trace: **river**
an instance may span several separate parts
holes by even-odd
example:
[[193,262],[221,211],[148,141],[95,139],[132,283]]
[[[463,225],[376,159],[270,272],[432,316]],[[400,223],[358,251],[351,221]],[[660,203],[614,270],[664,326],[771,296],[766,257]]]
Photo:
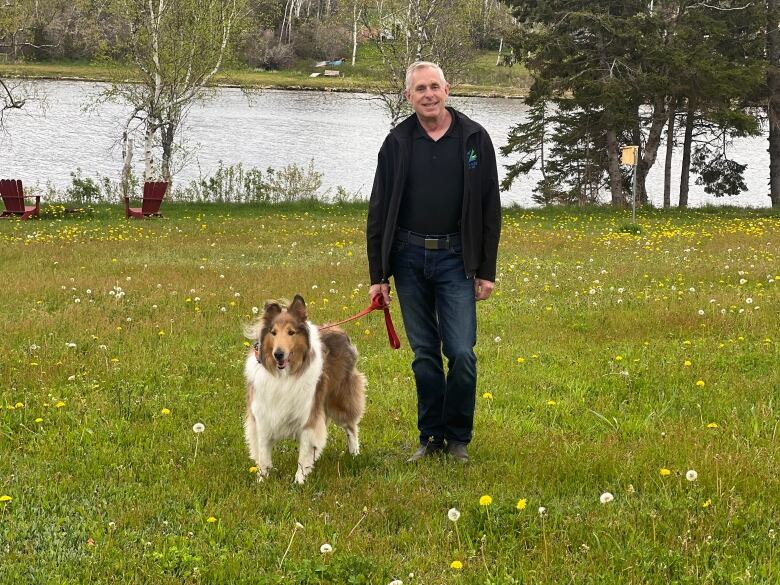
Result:
[[[209,175],[222,160],[225,165],[241,163],[246,167],[280,168],[292,163],[306,166],[313,160],[315,170],[323,173],[323,188],[333,190],[339,185],[366,198],[370,192],[378,149],[389,128],[388,120],[378,101],[365,94],[306,91],[265,90],[248,99],[239,89],[223,88],[214,91],[211,99],[192,107],[183,133],[189,158],[175,176],[178,182]],[[107,86],[96,83],[60,81],[34,82],[41,94],[46,96],[45,104],[31,102],[24,110],[6,115],[6,135],[0,135],[0,176],[19,178],[29,185],[50,185],[63,190],[71,181],[70,173],[80,168],[85,176],[118,178],[121,168],[121,150],[117,144],[129,108],[116,104],[103,104],[95,108],[85,107]],[[745,176],[748,190],[737,197],[714,198],[691,180],[689,206],[728,204],[755,207],[769,207],[767,137],[737,139],[729,151],[729,157],[748,166]],[[451,97],[449,103],[482,124],[489,132],[497,149],[506,143],[509,129],[524,118],[527,109],[520,99]],[[533,207],[531,196],[538,174],[518,178],[510,191],[502,194],[502,203]],[[658,207],[662,205],[663,183],[663,149],[647,180],[650,201]],[[136,172],[142,171],[142,154],[139,147],[133,160]],[[500,177],[505,174],[503,166],[511,162],[497,152]],[[673,177],[672,204],[676,202],[679,177]],[[679,156],[674,157],[675,176],[679,173]]]

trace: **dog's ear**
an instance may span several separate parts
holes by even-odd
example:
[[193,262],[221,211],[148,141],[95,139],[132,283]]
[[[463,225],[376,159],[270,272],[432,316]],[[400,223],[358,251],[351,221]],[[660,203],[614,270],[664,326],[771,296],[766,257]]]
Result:
[[296,294],[292,302],[288,308],[288,312],[293,314],[301,321],[307,321],[307,311],[305,302],[303,298],[300,294]]
[[267,302],[264,307],[264,319],[268,322],[272,321],[275,317],[281,313],[282,311],[280,304],[276,302]]

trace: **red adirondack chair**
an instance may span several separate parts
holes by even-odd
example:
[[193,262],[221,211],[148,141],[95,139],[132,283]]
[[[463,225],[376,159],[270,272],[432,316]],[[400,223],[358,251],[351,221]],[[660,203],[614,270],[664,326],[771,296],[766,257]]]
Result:
[[[22,180],[2,179],[0,182],[0,192],[5,208],[0,217],[19,217],[23,220],[40,216],[40,195],[34,196],[36,205],[25,205],[25,197],[23,193]],[[29,196],[30,200],[33,196]]]
[[163,217],[159,212],[161,204],[168,187],[168,182],[145,182],[143,191],[142,204],[141,208],[131,208],[130,205],[129,197],[124,197],[126,218],[132,218],[144,219],[150,217]]

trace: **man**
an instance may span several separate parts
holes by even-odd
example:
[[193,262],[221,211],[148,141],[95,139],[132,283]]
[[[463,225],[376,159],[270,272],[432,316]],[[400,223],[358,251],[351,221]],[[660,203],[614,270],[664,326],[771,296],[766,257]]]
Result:
[[[501,215],[495,152],[486,130],[455,109],[445,107],[450,88],[441,69],[432,62],[415,62],[407,70],[405,95],[415,112],[390,132],[380,150],[367,219],[367,252],[371,283],[369,296],[381,293],[386,303],[390,301],[389,277],[393,276],[407,336],[415,357],[412,365],[417,389],[420,444],[409,462],[444,451],[460,461],[468,461],[467,446],[472,437],[476,392],[476,357],[473,351],[476,340],[476,301],[488,299],[494,287]],[[443,366],[442,349],[449,363],[446,377]]]

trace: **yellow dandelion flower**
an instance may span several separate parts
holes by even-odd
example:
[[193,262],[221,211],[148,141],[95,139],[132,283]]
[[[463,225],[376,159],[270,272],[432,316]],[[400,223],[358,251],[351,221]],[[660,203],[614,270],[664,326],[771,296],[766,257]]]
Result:
[[549,406],[554,406],[558,403],[554,400],[551,399],[546,402],[546,404]]
[[707,428],[714,429],[718,428],[718,424],[714,422],[711,422],[707,424]]
[[43,422],[43,418],[39,418],[41,417],[35,419],[36,424],[37,423],[41,423]]
[[671,475],[671,470],[670,470],[667,468],[661,468],[659,472],[659,474],[663,477],[665,477]]
[[684,362],[684,366],[686,367],[690,367],[692,364],[690,360],[685,360]]
[[525,362],[525,358],[523,357],[517,357],[516,362],[519,364],[523,364]]
[[211,516],[207,518],[207,522],[210,523],[214,523],[218,520],[215,517]]
[[24,407],[24,403],[20,402],[18,402],[15,404],[15,408],[22,408]]
[[710,507],[711,503],[711,499],[708,499],[702,503],[702,508],[706,508]]
[[491,496],[489,495],[484,495],[480,497],[479,501],[479,505],[482,506],[489,506],[491,505],[493,500]]
[[161,410],[161,414],[166,416],[171,414],[171,411],[167,408],[162,408]]
[[614,359],[616,360],[614,361],[622,361],[624,359],[622,355],[616,355]]
[[451,562],[450,567],[455,570],[462,570],[463,568],[463,564],[460,560],[455,560]]
[[249,341],[244,341],[243,344],[246,347],[250,347],[251,345]]
[[12,501],[12,497],[7,495],[4,495],[0,496],[0,502],[4,502],[3,503]]
[[517,501],[516,508],[517,510],[521,511],[525,509],[527,505],[527,499],[524,498]]
[[249,467],[249,473],[251,474],[255,474],[258,472],[258,468],[256,466],[253,466]]
[[482,394],[483,399],[489,400],[492,400],[493,398],[493,394],[490,392],[486,392]]
[[159,330],[158,332],[158,336],[163,337],[161,336],[165,336],[165,331],[163,330]]
[[696,386],[700,387],[704,387],[705,386],[705,382],[703,380],[699,380],[696,382]]
[[56,408],[61,408],[65,406],[65,403],[62,401],[58,401],[55,405]]

